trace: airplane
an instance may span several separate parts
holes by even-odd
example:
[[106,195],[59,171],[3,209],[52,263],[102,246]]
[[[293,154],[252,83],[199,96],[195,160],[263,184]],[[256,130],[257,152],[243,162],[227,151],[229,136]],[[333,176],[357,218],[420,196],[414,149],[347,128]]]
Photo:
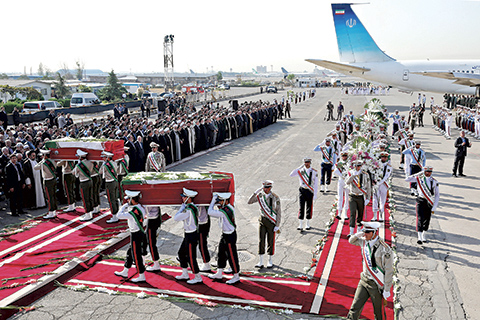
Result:
[[293,74],[297,77],[316,77],[320,75],[320,72],[317,73],[313,72],[289,72],[283,67],[281,67],[281,70],[284,76],[285,79],[289,74]]
[[385,54],[377,45],[352,9],[350,4],[331,4],[340,58],[340,62],[317,59],[307,59],[305,60],[319,66],[351,76],[357,77],[395,87],[404,92],[423,91],[442,93],[469,94],[467,95],[480,94],[480,60],[413,60],[399,61]]
[[258,73],[253,67],[252,70],[254,76],[263,77],[279,77],[283,75],[284,74],[278,73],[280,72],[276,72]]

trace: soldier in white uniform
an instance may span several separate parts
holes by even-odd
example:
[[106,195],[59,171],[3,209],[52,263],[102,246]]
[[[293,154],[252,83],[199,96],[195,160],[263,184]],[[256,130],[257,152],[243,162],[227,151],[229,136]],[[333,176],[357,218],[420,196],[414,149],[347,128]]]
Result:
[[381,225],[379,222],[362,222],[364,229],[349,238],[349,243],[361,247],[363,268],[351,307],[346,319],[358,320],[366,301],[370,298],[373,304],[375,320],[379,320],[383,319],[382,308],[383,301],[390,297],[390,291],[393,284],[393,254],[390,246],[381,239],[378,234],[378,230]]
[[119,219],[127,220],[128,226],[130,233],[130,247],[127,252],[127,256],[125,262],[123,270],[119,272],[115,270],[114,274],[128,279],[128,273],[134,262],[138,273],[138,277],[131,280],[133,282],[142,282],[146,281],[144,273],[145,271],[145,266],[143,260],[145,241],[146,241],[145,234],[144,221],[146,213],[145,212],[145,208],[139,203],[141,192],[137,191],[126,190],[125,193],[128,202],[121,207],[117,215]]
[[422,244],[427,241],[425,233],[429,228],[431,216],[436,210],[439,200],[439,184],[437,180],[432,177],[433,168],[430,166],[425,166],[423,171],[409,176],[405,179],[408,182],[416,182],[417,188],[417,203],[416,208],[417,222],[418,244]]
[[381,152],[380,154],[381,176],[379,181],[376,181],[373,192],[373,196],[372,207],[374,216],[372,221],[377,221],[383,222],[384,220],[385,207],[388,189],[389,189],[388,181],[392,173],[392,168],[389,164],[388,158],[390,154],[387,152]]
[[259,228],[259,262],[255,267],[260,268],[264,268],[263,257],[265,253],[265,237],[267,240],[267,251],[269,258],[267,264],[267,268],[272,268],[273,266],[272,258],[275,252],[275,233],[279,232],[279,228],[281,220],[281,205],[279,196],[272,192],[271,191],[274,182],[270,180],[265,180],[263,183],[263,187],[256,190],[248,200],[248,204],[252,204],[258,202],[260,207]]
[[152,150],[147,156],[145,168],[146,173],[147,172],[165,172],[166,163],[165,156],[160,152],[158,150],[159,145],[154,142],[150,142],[150,146]]
[[[183,221],[183,226],[185,231],[184,235],[184,239],[178,251],[178,256],[182,270],[182,274],[175,277],[178,280],[187,280],[187,284],[195,284],[203,282],[200,272],[196,257],[196,254],[199,237],[198,230],[198,207],[193,203],[193,199],[198,193],[198,192],[184,188],[181,195],[183,203],[181,207],[174,217],[173,216],[174,221]],[[189,265],[194,274],[194,278],[190,280],[187,269]]]
[[330,184],[333,165],[336,163],[337,157],[335,150],[331,144],[331,140],[328,136],[325,140],[314,148],[314,151],[321,151],[322,155],[321,171],[320,188],[320,192],[328,192],[328,187]]
[[338,200],[337,213],[336,218],[341,219],[348,220],[347,212],[348,208],[348,200],[349,190],[346,185],[345,180],[346,173],[348,172],[348,152],[344,151],[340,155],[340,160],[335,165],[335,169],[333,174],[338,177],[337,190]]
[[303,230],[303,224],[305,216],[305,206],[306,208],[306,230],[311,230],[310,221],[313,215],[313,200],[316,200],[317,196],[318,186],[318,172],[311,165],[311,158],[305,156],[304,160],[304,164],[298,168],[294,169],[290,174],[291,178],[292,177],[298,176],[300,185],[299,190],[299,204],[300,206],[298,215],[299,223],[297,230]]
[[[223,271],[226,266],[227,259],[233,272],[233,277],[225,283],[230,284],[234,284],[240,282],[239,271],[240,273],[240,268],[236,243],[237,239],[235,215],[235,209],[230,203],[231,193],[214,193],[212,200],[208,209],[208,215],[214,217],[219,218],[219,223],[222,230],[222,234],[218,248],[218,268],[216,273],[212,275],[208,275],[210,279],[221,280],[223,276]],[[213,207],[216,205],[218,206],[218,211]]]

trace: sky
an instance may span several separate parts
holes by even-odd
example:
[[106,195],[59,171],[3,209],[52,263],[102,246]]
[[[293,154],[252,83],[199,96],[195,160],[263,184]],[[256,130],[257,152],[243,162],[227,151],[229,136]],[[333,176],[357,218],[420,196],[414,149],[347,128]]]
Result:
[[[117,73],[163,72],[163,37],[168,34],[174,34],[173,56],[175,72],[187,72],[191,69],[197,73],[224,71],[247,72],[259,65],[267,66],[268,71],[280,71],[281,66],[292,72],[313,71],[314,65],[304,61],[308,58],[339,61],[330,0],[277,1],[266,0],[220,1],[214,0],[169,2],[154,0],[133,1],[89,0],[76,1],[54,0],[24,0],[20,1],[2,1],[2,25],[8,36],[3,37],[0,58],[0,72],[12,73],[37,72],[40,62],[54,72],[66,65],[74,70],[76,61],[81,61],[87,69],[100,69],[106,72],[113,70]],[[480,44],[478,40],[480,1],[450,0],[371,0],[368,4],[353,6],[354,10],[379,47],[396,60],[448,59],[480,59]]]

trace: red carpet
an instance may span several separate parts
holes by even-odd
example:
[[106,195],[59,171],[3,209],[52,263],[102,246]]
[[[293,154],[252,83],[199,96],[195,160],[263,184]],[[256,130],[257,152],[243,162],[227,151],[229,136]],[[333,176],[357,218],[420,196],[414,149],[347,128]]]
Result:
[[[165,294],[171,296],[190,298],[196,298],[224,304],[249,305],[282,309],[289,309],[299,312],[302,307],[306,291],[310,283],[304,280],[293,278],[287,278],[255,276],[241,276],[241,283],[234,285],[229,285],[224,282],[230,278],[229,274],[225,276],[222,282],[213,281],[203,274],[203,284],[189,285],[182,281],[178,281],[174,278],[182,272],[180,267],[162,266],[162,272],[145,272],[147,283],[137,284],[114,275],[114,271],[121,271],[123,267],[123,261],[106,260],[98,263],[93,267],[68,281],[67,285],[86,285],[93,288],[104,287],[108,289],[117,291],[138,293],[143,291],[148,294]],[[129,276],[133,277],[136,271],[132,267]]]
[[80,257],[88,251],[105,242],[114,236],[127,229],[125,222],[114,224],[107,224],[106,220],[111,216],[105,212],[95,215],[93,220],[86,222],[82,222],[78,219],[84,212],[66,213],[61,213],[57,218],[49,220],[35,219],[25,223],[28,225],[37,224],[25,231],[2,237],[0,243],[0,278],[2,282],[0,286],[0,306],[4,304],[7,298],[27,285],[48,274],[76,257]]
[[[309,292],[307,299],[301,312],[311,312],[315,305],[314,299],[315,292],[320,292],[324,291],[322,300],[317,297],[317,308],[319,302],[319,308],[318,314],[323,315],[337,315],[346,317],[351,306],[356,288],[359,281],[362,270],[362,266],[361,251],[360,247],[349,244],[347,236],[349,229],[348,220],[341,228],[341,232],[333,262],[330,271],[326,264],[329,252],[334,244],[334,235],[339,223],[343,224],[343,221],[336,220],[330,229],[328,239],[320,256],[319,260]],[[369,319],[374,319],[373,308],[370,299],[365,305],[362,314],[362,318]],[[386,308],[387,319],[394,319],[394,314],[392,298],[389,298],[388,304]],[[385,222],[385,234],[384,238],[388,244],[391,244],[391,234],[388,222]],[[369,221],[373,216],[371,206],[368,206],[365,221]],[[329,272],[325,288],[318,284],[323,275],[326,277]],[[318,309],[314,309],[316,314]]]

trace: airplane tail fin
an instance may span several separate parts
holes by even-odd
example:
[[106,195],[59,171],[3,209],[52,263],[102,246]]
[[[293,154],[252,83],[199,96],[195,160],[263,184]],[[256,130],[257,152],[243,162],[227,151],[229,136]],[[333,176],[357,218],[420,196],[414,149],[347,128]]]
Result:
[[334,21],[340,58],[340,62],[377,62],[390,61],[394,59],[385,54],[377,45],[351,8],[351,4],[332,4],[332,10]]
[[286,74],[290,73],[283,67],[281,67],[281,69],[282,73]]
[[253,73],[257,75],[259,73],[254,69],[252,68]]

